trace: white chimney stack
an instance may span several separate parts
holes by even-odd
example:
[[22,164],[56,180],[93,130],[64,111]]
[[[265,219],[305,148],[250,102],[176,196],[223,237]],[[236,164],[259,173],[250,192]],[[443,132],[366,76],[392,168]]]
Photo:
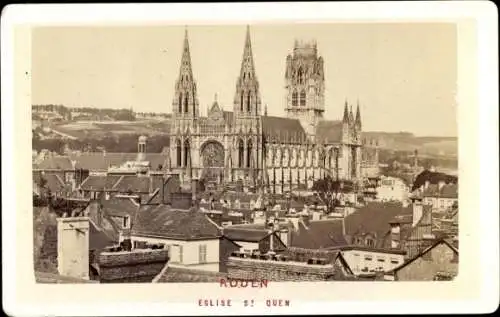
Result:
[[60,275],[84,279],[89,279],[89,217],[71,217],[69,218],[58,218],[57,223],[58,237],[57,235],[58,253],[58,271]]

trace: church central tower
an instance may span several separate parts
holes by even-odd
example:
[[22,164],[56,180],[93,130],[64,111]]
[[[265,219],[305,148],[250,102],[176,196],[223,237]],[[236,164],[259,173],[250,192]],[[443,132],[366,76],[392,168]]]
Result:
[[315,133],[317,124],[323,117],[324,109],[324,89],[325,91],[323,58],[318,56],[317,49],[317,45],[315,41],[309,42],[295,41],[293,54],[288,55],[286,61],[285,84],[286,91],[285,102],[285,111],[288,118],[299,119],[308,136],[313,137]]

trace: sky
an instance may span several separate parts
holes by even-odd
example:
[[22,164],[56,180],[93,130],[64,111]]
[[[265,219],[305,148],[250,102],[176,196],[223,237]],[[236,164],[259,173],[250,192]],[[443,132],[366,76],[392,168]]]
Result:
[[[359,99],[364,131],[411,132],[419,136],[457,136],[456,110],[457,52],[456,26],[452,24],[436,23],[330,23],[326,24],[263,24],[250,26],[253,53],[263,106],[267,104],[269,115],[284,116],[285,89],[284,80],[286,56],[292,52],[295,40],[317,40],[318,54],[324,58],[325,74],[325,118],[333,120],[341,120],[345,99],[354,107]],[[32,34],[32,104],[60,104],[71,107],[130,108],[138,112],[171,112],[174,87],[179,71],[185,26],[160,26],[48,27],[34,28]],[[187,26],[188,30],[193,71],[197,85],[201,113],[205,114],[215,97],[225,110],[231,110],[242,58],[246,29],[246,25],[216,25],[212,26]]]

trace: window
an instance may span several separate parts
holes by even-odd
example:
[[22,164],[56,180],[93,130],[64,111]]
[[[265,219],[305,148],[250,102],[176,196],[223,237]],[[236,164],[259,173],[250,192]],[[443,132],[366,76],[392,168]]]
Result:
[[244,147],[243,142],[240,138],[238,146],[238,165],[239,167],[243,167],[244,153]]
[[130,218],[131,217],[127,216],[123,218],[123,228],[126,229],[130,228]]
[[306,104],[306,94],[304,90],[302,92],[301,90],[300,97],[300,106],[305,106]]
[[293,91],[292,96],[292,106],[294,106],[294,107],[298,105],[298,95],[297,91]]
[[180,167],[181,167],[182,162],[181,161],[181,153],[182,149],[181,148],[181,144],[180,140],[177,140],[176,143],[176,148],[177,162],[177,166]]
[[391,258],[390,260],[391,264],[397,264],[400,262],[396,259]]
[[299,67],[298,72],[298,80],[299,84],[303,84],[304,82],[304,73],[301,67],[300,69]]
[[251,110],[251,100],[250,91],[247,96],[247,112],[250,112]]
[[206,263],[207,261],[207,246],[205,245],[199,245],[199,263]]
[[188,96],[186,93],[184,101],[184,112],[187,113],[188,113]]
[[372,257],[370,256],[366,256],[363,258],[367,261],[371,261],[372,259]]
[[184,144],[184,166],[187,166],[188,164],[188,160],[190,155],[188,155],[190,150],[190,145],[188,140],[186,140]]
[[252,155],[252,142],[250,139],[247,144],[247,167],[249,168],[251,167]]
[[241,92],[240,101],[240,111],[243,112],[243,107],[244,107],[243,103],[244,99],[244,94],[245,93]]
[[182,93],[179,94],[178,108],[178,112],[181,113],[182,113]]
[[373,239],[366,239],[366,245],[369,247],[374,247],[374,243],[375,244]]
[[380,262],[385,262],[385,259],[381,258],[378,258],[377,261]]

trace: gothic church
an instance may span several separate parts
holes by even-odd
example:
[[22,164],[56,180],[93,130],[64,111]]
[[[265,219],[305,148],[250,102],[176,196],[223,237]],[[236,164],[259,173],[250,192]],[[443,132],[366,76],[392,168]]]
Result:
[[236,82],[232,111],[224,111],[216,99],[209,109],[207,117],[201,116],[195,77],[192,68],[187,29],[185,35],[179,75],[175,85],[175,93],[172,104],[172,118],[170,136],[170,150],[169,169],[180,174],[187,180],[192,178],[203,179],[217,183],[230,183],[240,180],[248,184],[262,184],[271,191],[278,193],[311,186],[313,181],[328,175],[341,180],[361,181],[362,142],[361,137],[362,126],[359,105],[354,116],[351,106],[345,103],[342,120],[330,121],[323,118],[325,107],[324,101],[325,79],[323,58],[318,55],[317,44],[296,41],[292,53],[286,57],[285,117],[267,116],[267,105],[263,110],[256,67],[253,57],[250,30],[247,26],[240,72]]

